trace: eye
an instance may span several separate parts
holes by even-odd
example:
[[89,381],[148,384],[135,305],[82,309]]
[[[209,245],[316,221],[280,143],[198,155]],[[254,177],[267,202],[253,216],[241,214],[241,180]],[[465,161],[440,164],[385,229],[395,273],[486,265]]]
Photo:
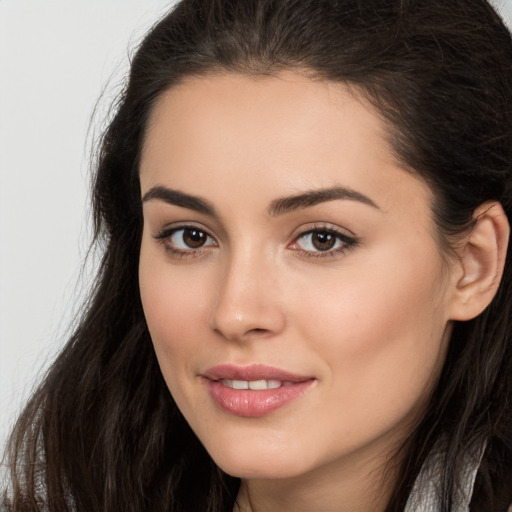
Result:
[[202,247],[209,241],[210,237],[203,231],[194,227],[189,227],[187,228],[181,228],[174,231],[168,239],[176,248],[185,250],[188,249],[196,249]]
[[320,227],[306,231],[298,236],[290,247],[292,249],[298,250],[302,252],[307,256],[312,256],[317,257],[331,255],[336,255],[351,248],[357,244],[357,239],[340,232],[332,228]]
[[166,229],[155,235],[156,239],[164,243],[166,249],[170,252],[175,254],[184,255],[195,253],[204,248],[217,245],[215,241],[205,230],[195,226],[182,226],[180,227]]
[[301,245],[304,250],[312,251],[316,250],[321,251],[326,251],[331,250],[338,247],[341,243],[338,237],[334,233],[326,231],[314,231],[301,236],[300,239],[299,245]]

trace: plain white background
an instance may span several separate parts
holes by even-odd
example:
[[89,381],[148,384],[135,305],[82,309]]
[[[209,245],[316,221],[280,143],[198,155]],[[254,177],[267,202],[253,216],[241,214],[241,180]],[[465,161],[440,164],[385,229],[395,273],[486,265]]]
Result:
[[[80,275],[90,236],[89,211],[87,201],[90,145],[112,99],[118,91],[127,69],[129,50],[137,44],[147,28],[172,6],[170,0],[84,0],[73,2],[66,0],[0,0],[0,449],[21,405],[30,393],[36,381],[61,347],[93,268],[93,262]],[[505,19],[512,20],[512,0],[494,0]],[[104,88],[106,92],[100,102],[94,124],[89,128],[92,113]]]

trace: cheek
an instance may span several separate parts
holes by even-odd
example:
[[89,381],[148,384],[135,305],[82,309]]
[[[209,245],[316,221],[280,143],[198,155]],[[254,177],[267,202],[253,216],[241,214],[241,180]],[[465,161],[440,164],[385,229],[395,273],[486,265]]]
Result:
[[139,278],[141,299],[147,324],[162,371],[169,387],[175,389],[174,379],[183,378],[189,370],[187,366],[193,359],[192,355],[198,350],[198,345],[204,337],[200,333],[207,309],[206,302],[206,286],[198,287],[198,283],[204,283],[205,277],[191,279],[189,273],[180,271],[167,263],[161,254],[156,256],[151,250],[145,250],[144,245],[140,255]]
[[[371,255],[358,257],[357,263],[336,269],[325,277],[324,286],[316,286],[316,298],[309,302],[308,309],[322,321],[315,323],[315,327],[324,327],[332,332],[330,336],[319,336],[320,341],[338,337],[345,341],[340,347],[337,343],[333,346],[367,356],[396,343],[403,346],[421,350],[422,343],[435,345],[447,322],[446,303],[447,276],[442,259],[436,250],[429,251],[424,242],[420,245],[413,242],[404,246],[397,244],[374,249]],[[406,262],[403,257],[404,252],[410,255]]]
[[345,421],[346,425],[368,425],[367,417],[374,414],[385,427],[386,417],[391,422],[420,404],[439,373],[444,359],[447,325],[444,296],[445,277],[441,260],[426,261],[419,258],[416,264],[393,264],[394,259],[390,253],[388,266],[373,269],[371,265],[364,265],[365,272],[359,274],[355,268],[330,276],[328,288],[317,287],[316,299],[310,296],[307,308],[298,301],[296,308],[302,308],[302,315],[309,320],[302,325],[304,338],[322,354],[329,367],[327,374],[338,413],[344,417],[364,416],[366,421]]
[[[318,305],[314,310],[315,316],[325,318],[320,324],[330,333],[319,337],[320,344],[324,341],[335,350],[360,355],[364,361],[370,359],[382,351],[387,351],[395,346],[405,351],[409,348],[416,353],[426,346],[434,346],[445,323],[442,313],[442,308],[436,306],[435,295],[431,285],[427,283],[420,283],[415,279],[406,279],[402,282],[394,281],[392,286],[386,286],[385,280],[391,280],[388,276],[375,280],[368,274],[366,283],[359,283],[353,291],[343,291],[328,298],[323,305]],[[344,341],[340,344],[332,344],[328,341],[338,338]]]

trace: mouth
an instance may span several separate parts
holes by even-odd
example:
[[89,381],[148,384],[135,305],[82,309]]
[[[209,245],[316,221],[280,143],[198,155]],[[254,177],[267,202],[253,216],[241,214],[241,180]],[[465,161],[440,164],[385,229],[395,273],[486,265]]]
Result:
[[210,396],[216,405],[225,412],[242,417],[260,417],[271,413],[297,399],[313,386],[317,379],[310,376],[297,375],[277,368],[261,365],[254,365],[243,367],[228,365],[221,365],[212,368],[201,375],[204,379]]

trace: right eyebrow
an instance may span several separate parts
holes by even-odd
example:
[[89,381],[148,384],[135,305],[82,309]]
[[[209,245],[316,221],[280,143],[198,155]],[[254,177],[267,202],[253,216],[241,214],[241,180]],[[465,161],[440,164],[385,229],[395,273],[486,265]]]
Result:
[[170,204],[185,208],[190,209],[209,216],[215,216],[216,214],[215,210],[212,204],[201,197],[189,195],[179,191],[162,186],[154,186],[145,193],[142,199],[142,203],[153,200],[159,200],[164,202]]

